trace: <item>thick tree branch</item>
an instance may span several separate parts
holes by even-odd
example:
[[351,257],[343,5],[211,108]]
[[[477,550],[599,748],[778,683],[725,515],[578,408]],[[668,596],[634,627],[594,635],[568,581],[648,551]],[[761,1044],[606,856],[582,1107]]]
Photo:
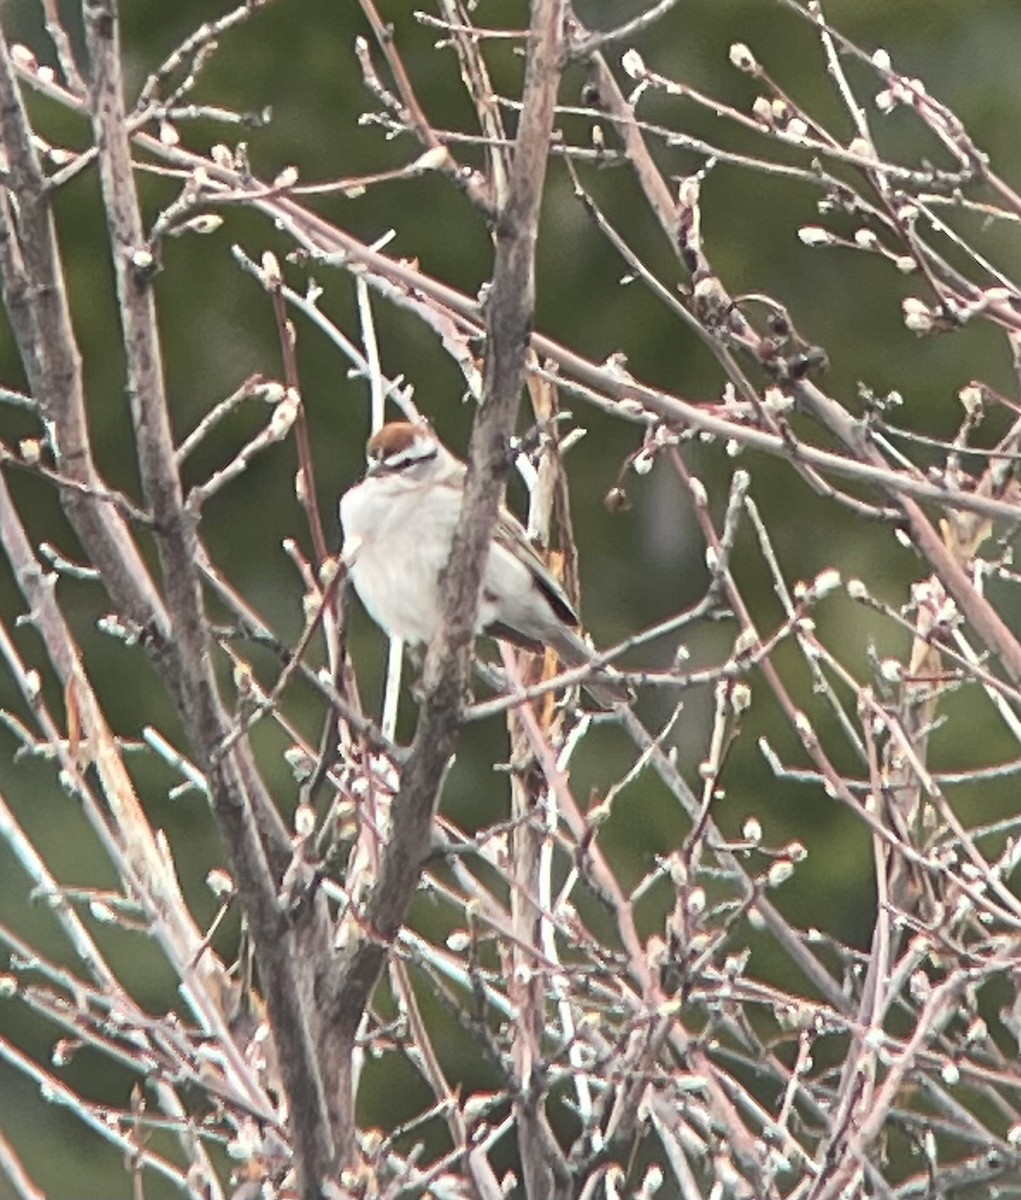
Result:
[[166,610],[116,505],[100,497],[106,489],[94,462],[89,437],[81,359],[72,325],[47,183],[36,152],[6,40],[0,36],[0,140],[6,156],[5,193],[0,200],[0,270],[4,299],[31,393],[43,418],[51,424],[51,448],[58,474],[82,486],[61,488],[61,501],[121,615],[147,633],[155,653],[170,637]]
[[199,547],[193,518],[184,506],[168,415],[152,279],[152,255],[147,244],[134,183],[129,133],[123,97],[116,0],[95,0],[83,7],[91,69],[90,100],[102,189],[107,215],[127,363],[128,390],[144,491],[153,515],[174,651],[166,678],[206,776],[215,812],[232,859],[238,890],[249,918],[281,1064],[300,1185],[306,1196],[318,1196],[320,1184],[334,1166],[335,1136],[317,1045],[317,1016],[312,994],[314,963],[329,952],[329,935],[323,903],[306,904],[295,919],[282,908],[276,885],[291,858],[286,834],[243,738],[223,749],[230,727],[217,693],[199,576]]
[[561,0],[536,0],[533,6],[522,116],[515,147],[507,200],[497,222],[493,282],[487,306],[487,352],[484,396],[473,430],[466,492],[443,585],[444,619],[427,657],[424,679],[427,690],[411,750],[393,806],[391,839],[385,850],[380,877],[366,908],[367,932],[335,969],[327,984],[332,1024],[347,1044],[351,1042],[391,942],[405,918],[429,845],[434,811],[462,721],[462,700],[473,639],[482,569],[500,503],[524,372],[533,312],[535,241],[557,89],[563,24]]

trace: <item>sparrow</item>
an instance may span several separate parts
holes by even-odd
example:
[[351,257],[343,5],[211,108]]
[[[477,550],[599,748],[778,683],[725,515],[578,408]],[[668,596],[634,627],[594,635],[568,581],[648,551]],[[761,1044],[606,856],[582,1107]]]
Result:
[[[386,424],[366,443],[366,476],[342,495],[339,515],[344,535],[342,555],[359,598],[371,617],[386,633],[412,646],[429,644],[439,625],[442,611],[440,576],[448,561],[463,496],[467,468],[425,424],[399,421]],[[569,668],[593,662],[593,651],[578,633],[579,619],[564,591],[530,543],[522,525],[508,509],[501,507],[482,577],[476,630],[536,652],[548,645]],[[585,682],[586,689],[600,707],[610,708],[629,699],[629,688],[604,667],[599,679]]]

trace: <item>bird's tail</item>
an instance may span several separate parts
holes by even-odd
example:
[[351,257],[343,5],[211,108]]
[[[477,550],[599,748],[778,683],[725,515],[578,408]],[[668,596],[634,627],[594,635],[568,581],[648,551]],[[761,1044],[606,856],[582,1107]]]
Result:
[[[601,667],[593,670],[592,677],[583,681],[583,687],[600,707],[609,710],[634,699],[630,686],[610,667]],[[566,666],[573,668],[593,663],[593,651],[577,632],[568,626],[559,623],[549,638],[549,644]]]

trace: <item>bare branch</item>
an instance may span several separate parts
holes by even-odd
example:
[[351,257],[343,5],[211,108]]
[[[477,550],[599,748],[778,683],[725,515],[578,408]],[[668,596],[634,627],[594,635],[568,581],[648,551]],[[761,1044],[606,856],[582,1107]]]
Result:
[[349,1048],[369,994],[381,968],[387,946],[395,936],[410,903],[429,844],[433,814],[462,720],[462,695],[466,679],[484,557],[488,547],[509,462],[509,445],[522,384],[534,296],[533,271],[537,220],[558,80],[562,16],[560,0],[538,0],[534,8],[526,77],[524,113],[516,142],[507,201],[498,220],[497,249],[487,319],[487,362],[483,403],[473,431],[468,480],[450,560],[443,583],[444,619],[426,660],[426,691],[416,733],[393,806],[391,838],[384,851],[379,878],[366,908],[367,935],[343,958],[330,979],[330,1019]]

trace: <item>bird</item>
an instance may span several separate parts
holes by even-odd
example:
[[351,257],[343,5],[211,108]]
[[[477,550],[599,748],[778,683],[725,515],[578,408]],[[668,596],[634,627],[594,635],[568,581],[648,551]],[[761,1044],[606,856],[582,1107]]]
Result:
[[[366,475],[342,495],[339,508],[344,538],[341,556],[362,604],[382,631],[412,646],[428,645],[439,627],[442,611],[440,578],[449,558],[464,492],[467,468],[424,422],[394,421],[383,425],[366,443]],[[579,618],[563,589],[532,546],[520,521],[501,505],[482,577],[476,630],[533,651],[549,646],[568,667],[581,667],[594,661],[594,651],[578,632]],[[631,698],[625,682],[603,666],[597,679],[586,680],[584,686],[599,706],[608,710]]]

